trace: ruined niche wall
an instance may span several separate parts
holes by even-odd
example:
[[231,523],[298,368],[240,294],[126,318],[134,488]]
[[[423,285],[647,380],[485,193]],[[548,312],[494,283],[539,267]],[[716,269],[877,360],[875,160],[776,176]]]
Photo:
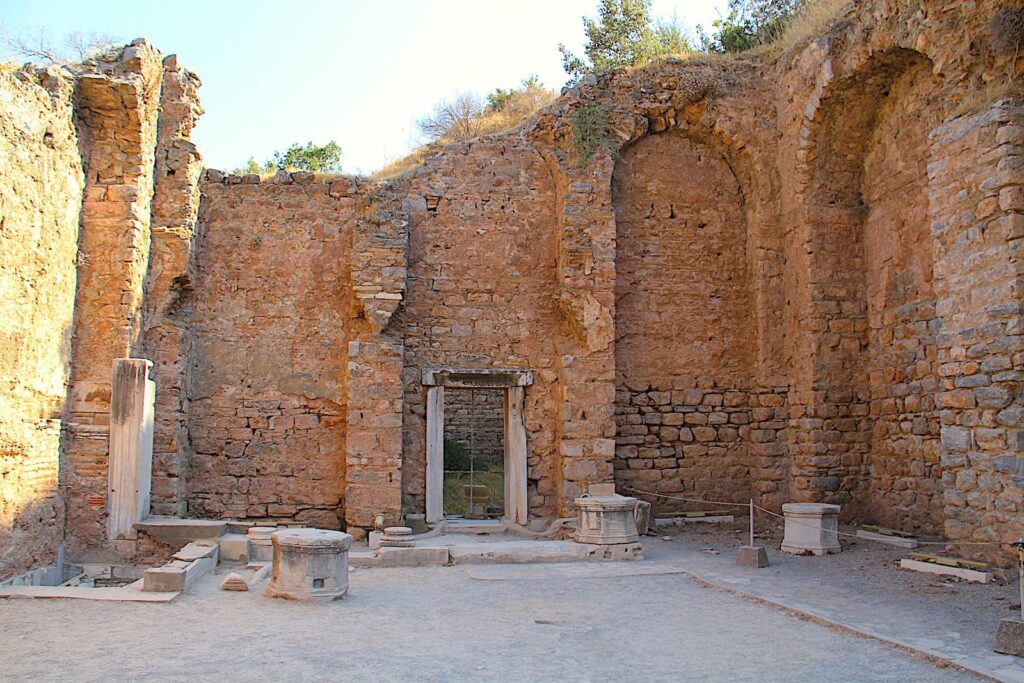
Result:
[[70,368],[79,214],[84,184],[72,103],[73,82],[56,68],[49,71],[26,68],[15,72],[6,67],[0,73],[0,315],[0,580],[53,560],[64,533],[64,503],[58,487],[60,432]]
[[710,146],[675,133],[646,137],[626,150],[616,165],[613,187],[617,231],[616,312],[616,480],[619,486],[663,493],[691,493],[715,499],[749,498],[752,423],[754,407],[781,405],[782,399],[771,391],[750,393],[755,337],[749,284],[744,196],[738,180],[722,155]]
[[145,283],[145,304],[143,314],[143,336],[136,354],[154,361],[151,376],[158,388],[155,401],[151,510],[156,515],[184,515],[187,510],[185,474],[189,458],[187,419],[189,380],[188,365],[192,342],[189,326],[192,306],[192,287],[195,277],[192,247],[199,202],[199,177],[202,172],[201,158],[189,136],[202,111],[197,92],[200,85],[199,77],[180,66],[174,55],[164,59],[151,220],[152,226],[149,267]]
[[938,109],[931,105],[938,93],[928,62],[916,59],[892,84],[878,110],[874,131],[866,146],[861,194],[866,208],[863,225],[865,280],[867,304],[867,355],[871,428],[869,460],[872,517],[883,524],[907,530],[941,531],[942,522],[941,469],[939,459],[939,415],[935,397],[939,384],[936,337],[940,330],[933,284],[933,243],[927,193],[928,135],[938,122]]
[[260,183],[257,176],[242,178],[211,173],[202,185],[196,279],[191,300],[194,341],[188,421],[192,455],[188,473],[188,515],[221,518],[295,520],[326,528],[339,528],[344,514],[346,409],[345,374],[347,358],[346,317],[350,304],[351,206],[330,195],[328,186],[300,174],[301,182]]
[[[109,418],[113,359],[129,357],[137,351],[141,336],[144,288],[151,243],[151,215],[158,122],[163,74],[162,55],[141,38],[120,51],[101,56],[76,82],[76,112],[82,137],[86,184],[81,213],[74,329],[74,347],[65,458],[60,482],[68,489],[68,536],[71,555],[108,540],[105,525],[108,483]],[[120,549],[130,553],[135,543],[126,538]]]
[[534,370],[534,384],[526,388],[524,420],[528,434],[528,495],[530,516],[552,517],[560,510],[559,485],[562,475],[557,443],[560,431],[558,369],[560,355],[564,350],[562,320],[555,303],[557,293],[555,196],[551,175],[540,156],[525,142],[515,136],[454,147],[419,171],[409,184],[410,230],[408,296],[400,318],[405,330],[405,403],[402,478],[404,511],[422,513],[425,507],[425,391],[420,379],[423,367],[508,367]]

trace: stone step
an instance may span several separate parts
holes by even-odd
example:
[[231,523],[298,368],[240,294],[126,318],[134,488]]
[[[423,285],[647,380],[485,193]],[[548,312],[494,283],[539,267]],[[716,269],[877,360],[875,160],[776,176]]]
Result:
[[151,516],[133,525],[136,530],[146,533],[160,542],[175,548],[180,548],[193,541],[201,539],[212,539],[223,535],[227,529],[227,522],[222,520],[185,519],[172,517]]

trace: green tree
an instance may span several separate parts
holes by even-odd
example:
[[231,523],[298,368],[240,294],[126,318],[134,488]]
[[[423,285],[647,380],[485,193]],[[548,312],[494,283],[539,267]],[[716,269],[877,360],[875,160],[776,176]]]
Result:
[[583,18],[586,40],[583,57],[577,56],[560,43],[558,48],[562,56],[563,67],[570,77],[570,82],[575,83],[587,74],[601,74],[620,67],[639,65],[669,54],[688,51],[689,45],[685,30],[674,16],[670,21],[653,24],[650,15],[650,0],[600,0],[597,19]]
[[[340,173],[342,169],[341,162],[342,148],[333,140],[321,146],[316,145],[310,141],[305,145],[293,144],[283,152],[275,152],[271,163],[274,168],[280,170],[303,170],[321,173]],[[250,167],[255,166],[255,162],[251,158]]]
[[727,16],[713,21],[711,35],[706,34],[702,27],[698,26],[698,34],[704,51],[723,53],[743,51],[759,45],[771,43],[780,37],[793,15],[804,7],[809,0],[729,0],[729,10]]

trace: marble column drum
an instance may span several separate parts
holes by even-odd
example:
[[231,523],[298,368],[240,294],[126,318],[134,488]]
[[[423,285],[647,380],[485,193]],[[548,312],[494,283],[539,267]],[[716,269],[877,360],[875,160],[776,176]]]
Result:
[[328,602],[342,597],[348,592],[348,553],[353,536],[342,532],[318,529],[287,529],[275,532],[272,536],[273,548],[273,565],[271,581],[266,591],[267,596],[311,602]]

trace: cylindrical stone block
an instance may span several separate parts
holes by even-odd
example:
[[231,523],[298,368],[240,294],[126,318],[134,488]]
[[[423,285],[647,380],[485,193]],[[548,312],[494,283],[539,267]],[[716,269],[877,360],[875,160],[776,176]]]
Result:
[[348,552],[353,539],[349,534],[337,531],[308,529],[286,529],[275,532],[272,536],[273,550],[273,564],[271,581],[266,591],[267,596],[304,601],[331,601],[342,597],[348,592]]
[[637,499],[618,495],[610,496],[583,496],[574,500],[579,510],[579,527],[576,541],[580,543],[606,545],[611,544],[636,543],[640,538],[636,527],[635,512]]
[[838,539],[838,515],[842,506],[831,504],[805,503],[788,503],[783,505],[785,521],[785,534],[781,547],[782,551],[794,554],[807,554],[822,555],[841,551]]

